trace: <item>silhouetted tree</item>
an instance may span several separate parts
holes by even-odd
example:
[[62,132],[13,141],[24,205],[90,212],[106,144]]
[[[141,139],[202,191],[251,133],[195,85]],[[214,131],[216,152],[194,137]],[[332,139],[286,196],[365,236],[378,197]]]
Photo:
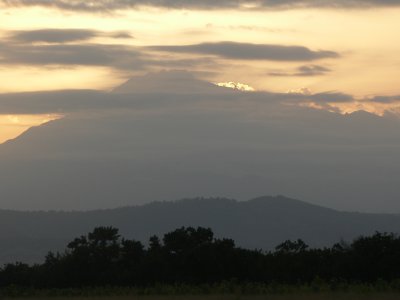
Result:
[[280,244],[275,248],[277,252],[291,253],[295,254],[303,252],[310,247],[305,243],[305,242],[300,239],[296,240],[298,241],[293,241],[287,240],[284,242]]
[[248,282],[313,283],[315,279],[328,281],[371,282],[381,279],[389,281],[400,278],[400,238],[393,234],[378,232],[371,236],[358,238],[350,244],[340,242],[330,248],[310,249],[303,240],[286,241],[278,245],[274,251],[265,253],[259,250],[250,250],[237,247],[232,239],[217,239],[210,228],[181,227],[164,235],[162,240],[156,236],[150,237],[147,249],[141,242],[122,238],[115,227],[98,227],[86,235],[76,238],[68,244],[64,253],[48,253],[43,264],[30,266],[22,263],[8,264],[0,269],[0,287],[12,285],[42,288],[94,286],[101,285],[128,286],[145,286],[163,283],[212,284],[228,280],[239,282]]

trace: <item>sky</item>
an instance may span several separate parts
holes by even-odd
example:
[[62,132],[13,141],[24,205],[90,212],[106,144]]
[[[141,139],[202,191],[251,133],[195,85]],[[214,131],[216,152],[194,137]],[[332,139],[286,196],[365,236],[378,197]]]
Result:
[[373,212],[400,212],[400,155],[400,44],[398,30],[400,26],[400,1],[394,0],[151,0],[0,0],[0,188],[1,208],[27,210],[71,210],[107,208],[191,197],[226,197],[245,200],[264,195],[283,195],[342,210]]
[[[343,102],[332,99],[331,105],[345,113],[362,109],[382,115],[387,110],[398,111],[398,104],[400,69],[400,43],[398,34],[400,6],[400,1],[357,0],[343,1],[306,0],[302,1],[280,0],[247,1],[243,0],[226,1],[126,0],[97,1],[67,0],[1,0],[0,8],[0,93],[4,94],[17,92],[74,89],[109,90],[134,76],[161,70],[184,70],[198,74],[201,78],[210,82],[237,82],[245,84],[256,90],[281,93],[298,92],[311,94],[331,92],[351,95],[354,101]],[[56,111],[41,115],[32,115],[27,112],[21,115],[0,115],[0,142],[13,138],[30,127],[59,117]],[[378,96],[380,101],[367,101]]]

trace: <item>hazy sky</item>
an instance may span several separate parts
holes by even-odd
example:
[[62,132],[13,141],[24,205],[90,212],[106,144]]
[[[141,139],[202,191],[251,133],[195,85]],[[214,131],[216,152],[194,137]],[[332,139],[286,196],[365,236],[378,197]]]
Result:
[[[302,1],[284,0],[268,0],[252,1],[240,0],[198,1],[106,0],[94,1],[72,0],[0,0],[0,93],[47,90],[72,89],[97,89],[108,90],[133,76],[150,71],[180,69],[195,72],[205,80],[213,82],[242,82],[258,90],[282,93],[289,91],[299,91],[307,93],[338,92],[352,95],[354,101],[344,103],[330,99],[332,105],[346,112],[362,109],[382,114],[385,109],[396,110],[398,104],[400,69],[400,44],[398,31],[400,27],[400,2],[393,0],[382,1],[374,0],[306,0]],[[0,115],[0,142],[17,135],[28,127],[56,117],[57,111],[44,115]],[[363,101],[376,96],[391,96],[389,101]]]

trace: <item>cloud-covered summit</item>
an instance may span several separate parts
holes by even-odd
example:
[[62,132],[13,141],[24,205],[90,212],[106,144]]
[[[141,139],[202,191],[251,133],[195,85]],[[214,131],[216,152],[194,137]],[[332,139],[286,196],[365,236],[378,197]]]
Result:
[[[170,107],[180,102],[182,107],[188,107],[205,102],[197,100],[207,98],[216,99],[215,104],[217,108],[219,103],[241,103],[251,114],[261,113],[270,106],[289,107],[318,107],[323,110],[341,112],[334,105],[339,104],[353,104],[362,110],[362,103],[368,106],[376,104],[395,104],[400,102],[400,96],[380,96],[358,99],[351,95],[335,91],[313,93],[305,88],[306,92],[294,90],[288,93],[284,93],[265,91],[253,91],[249,93],[238,92],[230,88],[239,85],[226,78],[228,81],[217,84],[199,78],[199,75],[184,70],[172,70],[168,71],[151,72],[141,76],[135,76],[115,88],[111,92],[95,90],[70,90],[12,93],[0,93],[0,115],[19,114],[72,114],[98,112],[104,113],[121,110],[130,111],[146,111],[154,109],[162,111],[166,107]],[[210,100],[210,108],[213,107],[213,100]],[[261,107],[260,111],[254,107]],[[254,90],[248,88],[242,90]]]
[[218,93],[223,91],[223,89],[217,87],[213,84],[206,81],[198,79],[195,75],[187,71],[179,70],[172,70],[170,71],[163,71],[155,73],[149,73],[143,76],[138,76],[134,77],[117,87],[113,89],[113,92],[126,94],[127,93],[177,93],[175,94],[183,93],[187,94],[200,93]]

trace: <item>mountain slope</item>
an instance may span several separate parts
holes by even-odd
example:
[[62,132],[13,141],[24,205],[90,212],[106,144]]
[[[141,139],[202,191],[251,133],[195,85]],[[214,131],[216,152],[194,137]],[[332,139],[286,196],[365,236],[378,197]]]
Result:
[[400,119],[380,117],[363,111],[345,115],[303,106],[310,97],[335,97],[331,94],[300,95],[259,92],[245,93],[215,86],[182,72],[164,72],[133,78],[111,92],[89,91],[63,91],[8,94],[0,95],[0,113],[6,114],[21,113],[27,107],[34,112],[54,112],[65,117],[34,128],[11,141],[0,145],[0,208],[22,210],[82,210],[128,206],[158,201],[200,196],[222,196],[243,200],[262,194],[283,194],[337,209],[376,212],[400,212],[400,175]]
[[120,229],[123,236],[140,240],[144,242],[153,234],[162,234],[182,226],[200,226],[211,227],[218,237],[232,237],[238,245],[249,248],[271,249],[283,240],[301,238],[313,246],[331,245],[341,239],[350,240],[362,234],[371,234],[377,231],[399,232],[400,224],[400,215],[350,213],[338,211],[279,196],[275,197],[263,197],[244,202],[220,198],[210,199],[190,199],[172,202],[157,202],[140,206],[82,212],[32,212],[0,211],[0,262],[17,260],[28,261],[37,261],[42,259],[48,250],[63,250],[68,241],[91,230],[96,226],[114,226]]
[[[318,204],[343,209],[370,211],[400,211],[398,195],[400,156],[399,124],[380,118],[372,129],[352,117],[291,107],[275,115],[276,111],[264,109],[271,114],[254,123],[247,112],[234,112],[236,106],[244,107],[251,104],[219,103],[229,107],[230,112],[216,112],[207,108],[216,105],[219,101],[189,100],[185,98],[162,107],[156,106],[164,112],[136,112],[75,117],[69,116],[32,129],[16,139],[0,146],[0,190],[1,208],[12,209],[91,209],[140,204],[160,200],[171,200],[189,196],[224,196],[243,200],[259,194],[284,194],[305,199]],[[189,101],[193,109],[185,108]],[[199,104],[207,107],[198,109]]]

